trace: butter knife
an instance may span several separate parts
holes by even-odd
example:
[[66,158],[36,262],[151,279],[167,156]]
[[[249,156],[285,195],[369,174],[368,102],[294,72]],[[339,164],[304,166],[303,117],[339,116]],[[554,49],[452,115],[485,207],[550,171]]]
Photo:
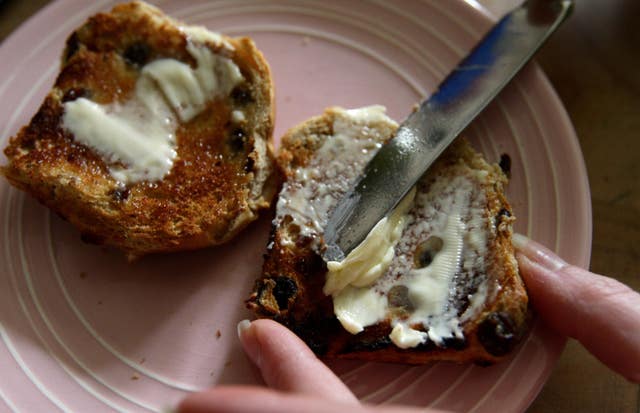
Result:
[[330,216],[324,232],[325,249],[322,254],[325,261],[340,261],[365,239],[370,230],[398,204],[442,152],[509,82],[529,60],[550,35],[557,29],[570,13],[574,3],[570,0],[529,0],[503,17],[445,79],[428,99],[401,124],[394,138],[381,148],[368,164],[360,178],[338,203]]

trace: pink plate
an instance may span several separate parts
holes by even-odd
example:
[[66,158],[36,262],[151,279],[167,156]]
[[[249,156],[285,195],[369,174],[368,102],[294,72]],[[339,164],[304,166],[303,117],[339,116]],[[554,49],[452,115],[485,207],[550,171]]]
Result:
[[[237,344],[236,322],[251,316],[242,304],[260,270],[269,224],[268,216],[251,226],[234,241],[219,248],[165,256],[148,257],[129,265],[118,252],[82,244],[75,229],[0,179],[0,208],[2,257],[0,267],[0,411],[57,411],[90,412],[113,411],[158,411],[177,402],[186,392],[203,389],[218,383],[256,383],[260,382]],[[381,102],[393,117],[401,120],[413,104],[429,93],[491,24],[486,12],[463,1],[371,1],[218,0],[180,1],[157,1],[169,15],[233,35],[251,35],[271,63],[277,88],[277,137],[286,129],[334,104],[349,108]],[[586,266],[590,256],[591,214],[588,184],[580,149],[566,113],[542,71],[532,63],[466,133],[491,161],[508,152],[513,162],[510,196],[518,219],[517,230],[545,243],[573,263]],[[562,349],[565,341],[538,323],[524,344],[506,361],[490,368],[440,363],[419,367],[352,362],[331,363],[335,370],[362,400],[373,403],[402,403],[462,411],[523,411],[541,389]],[[89,15],[110,8],[113,1],[58,0],[27,22],[0,47],[2,146],[36,110],[58,71],[58,59],[65,37]]]

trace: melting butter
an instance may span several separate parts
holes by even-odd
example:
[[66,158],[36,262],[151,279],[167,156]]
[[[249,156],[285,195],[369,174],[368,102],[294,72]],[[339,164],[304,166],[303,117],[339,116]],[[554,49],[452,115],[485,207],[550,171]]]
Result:
[[353,334],[360,332],[365,327],[376,323],[385,317],[388,305],[386,298],[371,288],[367,288],[386,272],[394,256],[394,248],[401,236],[407,220],[407,213],[411,208],[417,190],[413,187],[390,215],[380,220],[363,241],[340,262],[332,261],[327,263],[328,272],[323,291],[326,295],[333,295],[334,313],[345,329]]
[[386,316],[388,305],[386,296],[379,293],[371,288],[358,288],[348,285],[340,293],[333,297],[334,311],[338,320],[345,329],[352,334],[356,334],[362,331],[366,326],[375,324]]
[[394,327],[391,332],[389,337],[394,344],[398,347],[402,349],[406,349],[415,347],[422,343],[426,341],[428,335],[424,332],[415,330],[406,326],[401,323],[397,323]]
[[144,66],[135,87],[133,96],[123,103],[117,102],[105,105],[98,104],[85,98],[64,103],[63,127],[74,135],[75,140],[93,149],[108,162],[111,175],[118,181],[125,184],[145,180],[153,181],[162,179],[171,169],[177,154],[175,150],[175,133],[179,122],[188,122],[204,110],[207,102],[217,97],[228,95],[234,86],[243,80],[239,68],[228,58],[213,54],[207,46],[188,43],[187,50],[197,63],[195,68],[174,59],[158,59]]
[[411,207],[417,190],[413,188],[403,199],[389,216],[380,220],[361,243],[348,254],[342,262],[331,261],[327,263],[328,271],[327,278],[323,291],[327,295],[336,295],[348,285],[359,287],[366,287],[376,281],[388,268],[394,256],[394,248],[401,236],[407,220],[407,214]]

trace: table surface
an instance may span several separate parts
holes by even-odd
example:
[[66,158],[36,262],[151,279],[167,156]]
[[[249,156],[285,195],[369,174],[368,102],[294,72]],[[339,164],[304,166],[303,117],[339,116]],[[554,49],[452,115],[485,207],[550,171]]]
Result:
[[[593,243],[591,270],[614,277],[640,291],[640,220],[640,164],[637,157],[640,152],[640,77],[637,73],[640,66],[640,33],[635,26],[640,12],[640,0],[579,0],[572,16],[548,42],[539,54],[537,60],[551,81],[564,104],[575,127],[585,159],[589,177],[593,210]],[[632,384],[609,370],[574,341],[569,341],[551,377],[531,406],[529,412],[601,412],[640,413],[640,386]],[[5,0],[0,6],[0,42],[27,18],[49,2],[48,0],[11,1]],[[518,0],[475,0],[498,15]]]

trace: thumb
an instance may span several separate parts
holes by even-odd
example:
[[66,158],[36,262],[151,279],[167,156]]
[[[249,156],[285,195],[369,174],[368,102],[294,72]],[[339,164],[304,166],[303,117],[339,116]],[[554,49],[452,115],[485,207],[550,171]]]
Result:
[[238,333],[244,349],[250,359],[259,369],[268,386],[277,390],[322,398],[343,403],[358,404],[357,399],[341,380],[323,363],[314,354],[301,339],[282,325],[272,320],[258,320],[251,322],[244,320],[238,324]]
[[513,240],[522,274],[533,305],[545,322],[557,331],[576,339],[589,351],[609,367],[634,382],[640,382],[640,294],[614,279],[596,274],[568,264],[545,247],[516,233]]

